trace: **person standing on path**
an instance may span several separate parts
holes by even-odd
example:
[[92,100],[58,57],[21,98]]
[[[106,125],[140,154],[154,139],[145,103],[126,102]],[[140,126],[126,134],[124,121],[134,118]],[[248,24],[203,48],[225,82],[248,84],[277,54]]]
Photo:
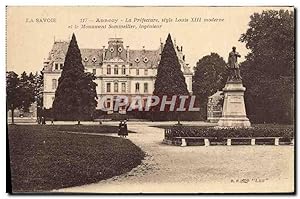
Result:
[[128,135],[127,121],[125,119],[124,122],[124,130],[123,128],[124,134],[125,139]]
[[121,137],[125,137],[125,139],[128,135],[128,131],[127,127],[126,120],[122,121],[121,120],[119,124],[119,128],[118,135]]
[[125,127],[124,126],[122,119],[119,124],[118,135],[121,137],[123,137],[123,130],[121,130]]

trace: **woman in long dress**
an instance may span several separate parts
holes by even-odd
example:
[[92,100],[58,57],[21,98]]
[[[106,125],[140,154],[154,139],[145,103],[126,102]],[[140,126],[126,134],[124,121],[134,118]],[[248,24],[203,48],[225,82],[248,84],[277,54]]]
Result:
[[120,120],[119,126],[118,135],[121,137],[123,137],[122,133],[122,129],[124,125],[122,120],[121,122]]
[[128,131],[126,119],[123,124],[124,124],[123,132],[124,130],[123,134],[125,137],[125,139],[128,135]]

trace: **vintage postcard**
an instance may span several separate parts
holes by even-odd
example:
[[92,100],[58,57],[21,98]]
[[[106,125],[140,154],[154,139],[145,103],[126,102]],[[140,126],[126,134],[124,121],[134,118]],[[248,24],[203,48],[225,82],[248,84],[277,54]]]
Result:
[[143,194],[156,193],[170,194],[179,193],[242,193],[295,193],[295,138],[295,10],[294,6],[278,7],[188,7],[156,6],[150,7],[110,6],[6,6],[6,77],[8,158],[10,166],[7,171],[9,177],[7,191],[15,194],[30,193],[89,193],[96,194],[119,193]]

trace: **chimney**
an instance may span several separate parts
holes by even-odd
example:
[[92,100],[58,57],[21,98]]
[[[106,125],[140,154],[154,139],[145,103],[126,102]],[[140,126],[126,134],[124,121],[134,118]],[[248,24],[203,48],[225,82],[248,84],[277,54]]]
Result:
[[102,61],[106,60],[105,59],[105,46],[103,46],[102,58],[103,60]]
[[126,54],[127,62],[129,62],[129,46],[126,46]]

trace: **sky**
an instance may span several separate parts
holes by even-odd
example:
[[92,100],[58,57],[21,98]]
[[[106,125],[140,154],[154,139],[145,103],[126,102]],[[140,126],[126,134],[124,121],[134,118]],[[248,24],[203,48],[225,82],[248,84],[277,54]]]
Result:
[[[199,59],[213,52],[217,53],[227,61],[228,54],[231,50],[232,46],[236,46],[238,52],[242,55],[241,62],[249,51],[245,46],[245,44],[238,41],[242,33],[246,32],[251,15],[255,12],[261,12],[268,9],[281,9],[278,7],[274,8],[268,7],[112,7],[79,6],[75,7],[7,7],[7,71],[13,70],[19,74],[24,71],[29,72],[34,72],[42,70],[43,66],[43,60],[47,58],[53,44],[54,40],[68,40],[74,32],[76,35],[77,41],[80,48],[102,48],[102,46],[107,46],[108,39],[114,37],[123,37],[124,45],[128,45],[130,49],[142,49],[143,45],[147,49],[158,49],[160,44],[160,40],[165,41],[169,32],[178,46],[183,46],[183,52],[186,58],[186,62],[193,67]],[[142,29],[138,28],[130,29],[108,29],[108,24],[127,24],[139,26],[141,24],[145,25],[150,24],[161,25],[161,28]],[[96,29],[74,29],[75,24],[80,27],[82,24],[91,25],[107,25],[107,28]],[[131,20],[144,18],[145,19],[158,19],[159,22],[126,22],[126,18]],[[118,23],[108,22],[96,22],[97,18],[103,20],[118,20]],[[222,19],[217,22],[204,22],[204,19],[213,19]],[[162,18],[173,19],[173,22],[167,23],[162,22]],[[201,18],[201,22],[191,22],[190,18]],[[188,22],[175,22],[176,19],[182,19],[188,18]],[[47,22],[41,22],[46,18],[51,20]],[[293,9],[287,7],[283,9]]]

